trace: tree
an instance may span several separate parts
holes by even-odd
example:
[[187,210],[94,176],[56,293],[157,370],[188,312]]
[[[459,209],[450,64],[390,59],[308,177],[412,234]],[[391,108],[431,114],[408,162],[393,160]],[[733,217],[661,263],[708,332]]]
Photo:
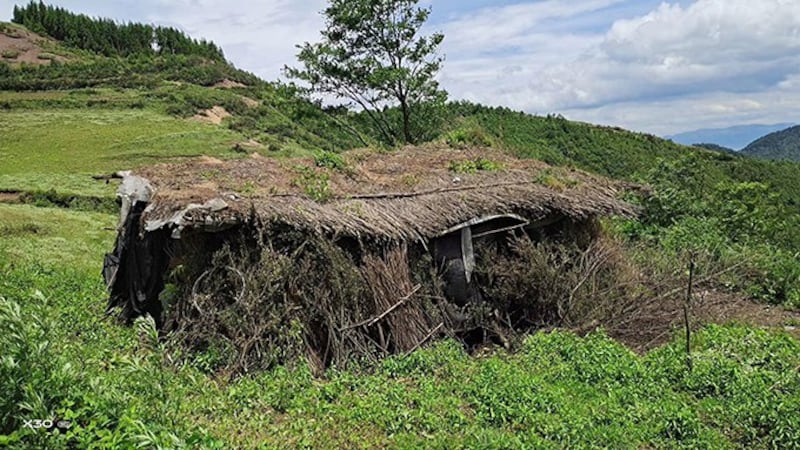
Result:
[[[286,67],[285,72],[289,77],[305,81],[313,92],[348,100],[363,109],[384,139],[392,144],[399,138],[408,144],[419,138],[413,127],[414,115],[430,104],[443,103],[446,97],[435,78],[444,59],[436,53],[444,37],[440,32],[426,36],[420,35],[420,29],[430,16],[430,8],[417,7],[418,0],[330,0],[329,6],[323,12],[327,27],[321,31],[322,41],[313,45],[307,42],[299,46],[298,61],[304,65],[302,69]],[[398,106],[401,124],[397,125],[387,112],[390,106]]]

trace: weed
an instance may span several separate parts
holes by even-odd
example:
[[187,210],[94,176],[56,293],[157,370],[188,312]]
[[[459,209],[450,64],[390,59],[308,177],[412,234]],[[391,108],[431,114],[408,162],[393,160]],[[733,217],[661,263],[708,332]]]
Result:
[[401,178],[401,182],[405,185],[411,187],[413,187],[419,184],[420,182],[419,178],[416,175],[412,174],[406,174]]
[[455,161],[451,161],[449,165],[449,170],[456,173],[460,173],[473,174],[482,171],[487,171],[489,172],[502,170],[503,167],[501,163],[498,163],[485,158],[480,157],[473,160]]
[[200,171],[198,175],[203,179],[206,180],[211,180],[219,176],[220,176],[220,170],[216,169],[208,169],[210,170],[206,170]]
[[326,151],[317,153],[314,157],[315,163],[317,167],[325,168],[333,170],[341,171],[345,171],[347,167],[346,163],[343,157],[339,154],[332,152]]
[[307,196],[318,202],[325,202],[331,197],[332,193],[329,185],[330,175],[324,170],[320,170],[310,167],[299,165],[294,168],[294,170],[298,176],[293,181],[294,185],[302,189]]
[[535,176],[533,180],[536,183],[541,184],[555,190],[560,191],[574,187],[578,184],[578,181],[574,179],[557,175],[552,169],[544,169]]
[[473,126],[474,127],[456,129],[448,133],[444,136],[444,141],[452,148],[464,149],[471,147],[492,147],[492,141],[488,134],[481,128]]
[[257,188],[256,184],[252,181],[246,181],[238,190],[239,193],[245,195],[251,195],[255,193],[257,189]]

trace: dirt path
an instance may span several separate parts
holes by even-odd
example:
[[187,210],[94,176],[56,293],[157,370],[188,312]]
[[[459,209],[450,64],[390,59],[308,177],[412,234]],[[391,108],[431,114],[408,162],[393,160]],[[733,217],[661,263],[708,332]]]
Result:
[[0,192],[0,203],[20,203],[21,192]]

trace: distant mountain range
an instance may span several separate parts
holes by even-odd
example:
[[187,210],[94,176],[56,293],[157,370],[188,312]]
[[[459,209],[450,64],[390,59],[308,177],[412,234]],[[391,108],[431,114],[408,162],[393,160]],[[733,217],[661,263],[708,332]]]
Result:
[[746,155],[763,159],[800,161],[800,126],[795,126],[786,129],[768,134],[756,140],[743,149],[741,152]]
[[762,125],[764,124],[743,125],[714,129],[702,129],[681,133],[665,137],[677,143],[688,145],[692,145],[698,143],[703,143],[714,144],[736,150],[743,149],[752,142],[768,134],[785,129],[796,124],[793,123],[779,123],[781,124]]

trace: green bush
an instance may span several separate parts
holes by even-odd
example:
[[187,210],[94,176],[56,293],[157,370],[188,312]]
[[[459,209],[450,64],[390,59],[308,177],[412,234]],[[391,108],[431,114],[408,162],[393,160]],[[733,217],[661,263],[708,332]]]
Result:
[[800,308],[800,253],[791,253],[771,245],[754,245],[743,252],[745,257],[750,263],[746,265],[746,271],[742,277],[744,282],[742,287],[754,298],[770,303],[782,305],[793,308]]
[[0,51],[0,56],[2,56],[2,58],[9,59],[13,59],[17,58],[20,54],[20,51],[13,49],[6,49],[1,52]]
[[449,165],[449,170],[455,173],[462,173],[473,174],[482,171],[498,171],[502,169],[502,164],[481,157],[473,160],[451,161]]
[[449,132],[443,137],[447,145],[453,148],[463,149],[471,147],[492,147],[493,143],[491,139],[482,128],[476,127],[470,127],[466,128],[460,128]]
[[347,169],[346,163],[343,157],[339,154],[327,151],[323,151],[315,154],[314,157],[315,164],[317,167],[340,171],[343,171]]
[[300,165],[295,167],[295,171],[298,175],[293,181],[294,185],[300,187],[308,197],[318,202],[326,202],[332,195],[329,184],[330,180],[330,174],[324,170],[317,170],[314,168]]

